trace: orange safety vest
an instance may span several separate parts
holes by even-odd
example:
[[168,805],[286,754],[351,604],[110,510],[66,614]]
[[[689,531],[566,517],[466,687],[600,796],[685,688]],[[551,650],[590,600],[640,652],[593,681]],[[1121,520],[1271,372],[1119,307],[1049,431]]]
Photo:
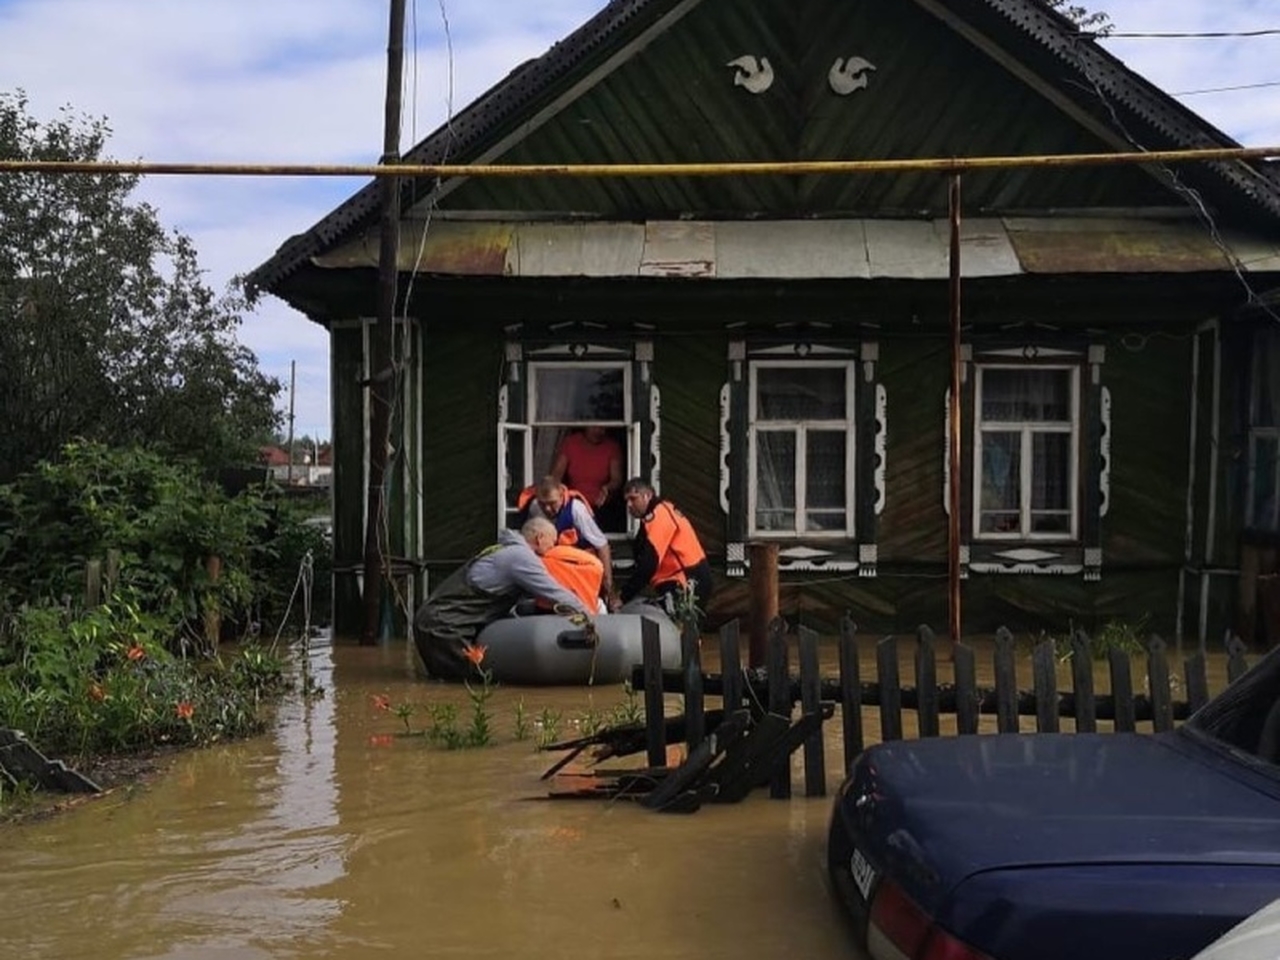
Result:
[[[578,546],[580,537],[574,522],[571,504],[575,498],[585,506],[589,515],[595,516],[591,506],[583,494],[565,486],[565,500],[557,516],[550,519],[555,526],[557,535],[556,545]],[[528,486],[521,491],[517,498],[516,506],[518,511],[526,511],[536,497],[536,486]]]
[[542,557],[549,574],[559,583],[578,597],[586,610],[592,613],[596,612],[603,576],[603,565],[595,555],[568,545],[557,545],[548,550]]
[[647,539],[658,559],[657,567],[650,581],[650,586],[673,581],[683,586],[687,581],[686,570],[706,560],[706,554],[691,524],[679,510],[667,501],[659,500],[641,521]]

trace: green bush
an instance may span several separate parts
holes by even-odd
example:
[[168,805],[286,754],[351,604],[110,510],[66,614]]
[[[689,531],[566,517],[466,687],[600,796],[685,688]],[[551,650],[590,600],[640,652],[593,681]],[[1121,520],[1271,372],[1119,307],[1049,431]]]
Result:
[[[283,661],[253,638],[267,639],[287,610],[299,623],[304,604],[297,596],[300,571],[317,564],[326,583],[329,553],[322,531],[303,523],[304,515],[269,487],[252,488],[232,497],[188,467],[143,450],[120,450],[79,442],[66,447],[57,463],[45,463],[0,489],[0,725],[22,730],[43,750],[55,756],[78,758],[177,744],[199,744],[256,733],[265,721],[263,707],[285,688]],[[85,599],[86,567],[110,555],[119,557],[118,570],[108,580],[103,603]],[[234,653],[222,652],[204,634],[214,622],[234,628],[230,638],[245,641]],[[211,576],[209,557],[220,558],[218,576]]]
[[283,662],[254,645],[244,648],[228,660],[175,657],[154,633],[158,621],[141,613],[134,603],[116,596],[95,609],[79,612],[56,606],[26,607],[12,617],[6,627],[8,661],[0,665],[0,726],[20,729],[49,754],[78,758],[150,748],[166,744],[196,745],[259,733],[265,720],[260,706],[284,690]]

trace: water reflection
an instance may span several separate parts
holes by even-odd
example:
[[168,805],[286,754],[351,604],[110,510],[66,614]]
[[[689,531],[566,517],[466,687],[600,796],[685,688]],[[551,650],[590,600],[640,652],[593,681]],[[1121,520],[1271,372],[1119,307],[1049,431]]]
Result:
[[[364,958],[373,949],[436,956],[558,958],[571,951],[597,957],[751,958],[852,955],[848,935],[826,892],[822,858],[829,799],[771,801],[760,791],[740,805],[706,808],[691,817],[657,815],[626,802],[548,801],[538,776],[553,759],[515,737],[515,716],[560,715],[565,736],[573,718],[604,713],[623,702],[622,689],[498,689],[489,705],[495,725],[494,747],[449,752],[416,737],[400,736],[401,720],[373,705],[375,694],[419,707],[412,724],[421,729],[429,704],[453,703],[466,723],[465,689],[418,680],[407,643],[374,647],[316,644],[309,654],[315,679],[327,689],[323,700],[285,705],[272,736],[183,756],[160,782],[138,796],[103,798],[54,820],[5,831],[0,867],[6,876],[5,953],[25,958]],[[832,753],[829,780],[839,779],[838,753]],[[643,758],[623,758],[614,765],[642,766]]]

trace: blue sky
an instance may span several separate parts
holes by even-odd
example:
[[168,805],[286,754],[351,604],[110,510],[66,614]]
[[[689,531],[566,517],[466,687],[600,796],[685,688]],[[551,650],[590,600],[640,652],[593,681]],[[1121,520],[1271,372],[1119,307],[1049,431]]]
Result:
[[[107,150],[113,158],[162,162],[371,163],[381,152],[388,7],[382,0],[0,0],[0,90],[25,89],[34,116],[49,119],[64,105],[91,116],[106,117],[114,133]],[[402,143],[405,150],[523,61],[539,55],[598,10],[604,0],[409,0],[405,103]],[[156,206],[164,223],[193,237],[213,289],[264,261],[287,236],[303,231],[361,185],[363,180],[192,177],[150,177],[138,195]],[[1202,94],[1193,91],[1280,81],[1280,35],[1250,39],[1182,40],[1116,38],[1107,47],[1133,68],[1247,146],[1280,146],[1280,85]],[[290,361],[297,361],[296,433],[329,436],[327,334],[281,302],[268,297],[242,325],[240,339],[255,351],[264,370],[288,383]],[[1228,32],[1280,28],[1280,2],[1268,0],[1085,0],[1085,5],[1107,11],[1118,32]]]

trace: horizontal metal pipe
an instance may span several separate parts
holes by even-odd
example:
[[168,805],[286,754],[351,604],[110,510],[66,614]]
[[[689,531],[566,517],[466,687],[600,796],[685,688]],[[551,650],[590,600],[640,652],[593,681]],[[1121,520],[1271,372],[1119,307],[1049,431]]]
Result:
[[908,159],[624,164],[526,164],[522,165],[420,164],[376,164],[372,165],[163,163],[156,162],[0,160],[0,173],[174,175],[383,177],[619,177],[797,175],[921,172],[957,173],[990,169],[1198,162],[1280,158],[1280,146],[1106,153]]

